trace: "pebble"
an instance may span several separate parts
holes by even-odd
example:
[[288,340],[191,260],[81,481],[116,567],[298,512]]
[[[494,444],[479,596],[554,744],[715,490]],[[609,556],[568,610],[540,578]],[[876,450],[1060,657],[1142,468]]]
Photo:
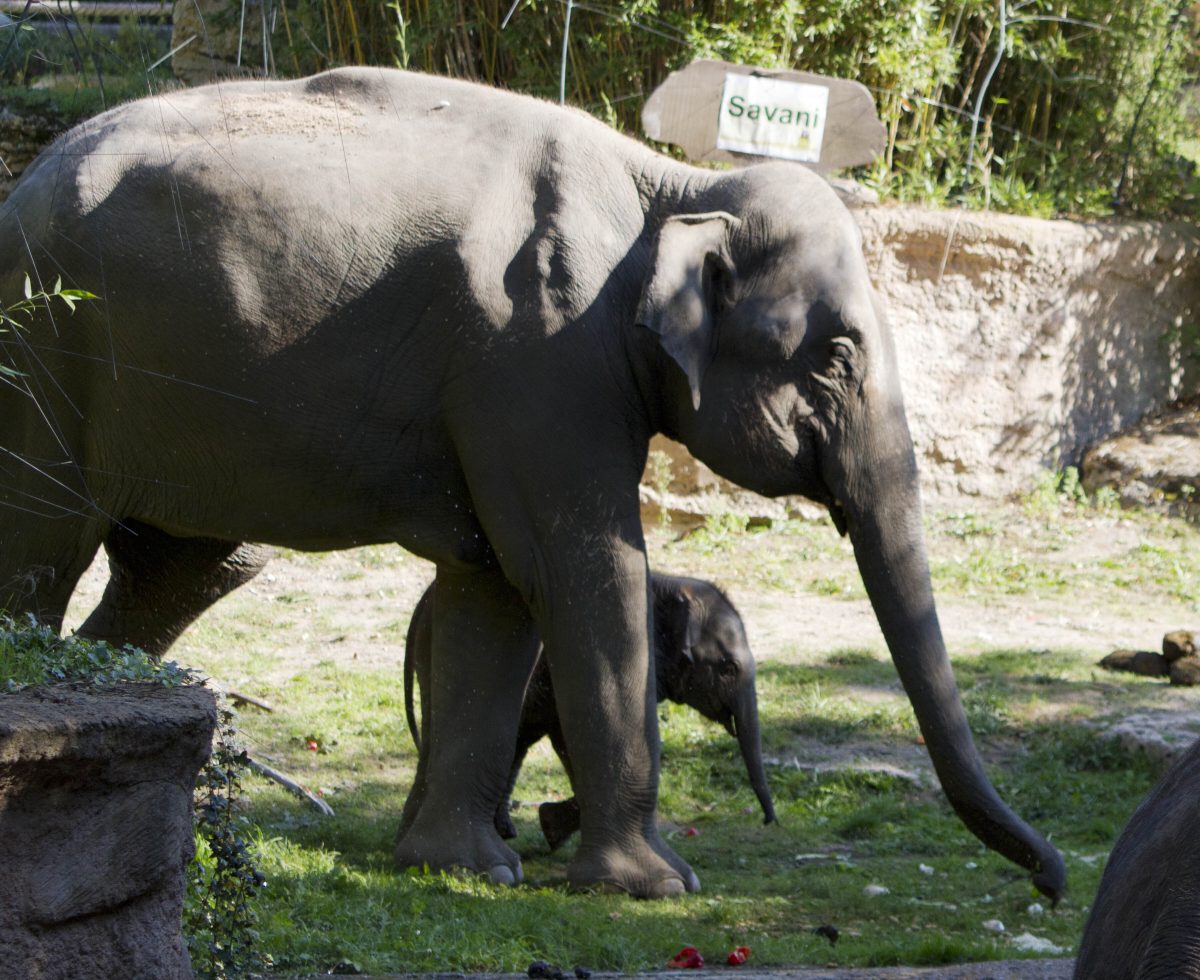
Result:
[[1066,948],[1058,946],[1049,940],[1026,932],[1014,937],[1013,942],[1014,948],[1023,952],[1029,952],[1052,955],[1060,955],[1067,952]]
[[921,863],[923,864],[919,864],[919,871],[924,875],[930,876],[934,874],[934,868],[928,865]]
[[982,924],[983,929],[997,934],[1005,932],[1005,927],[1002,921],[995,919],[984,920]]
[[875,897],[890,894],[890,889],[884,886],[876,884],[867,885],[863,890],[863,894],[868,897]]

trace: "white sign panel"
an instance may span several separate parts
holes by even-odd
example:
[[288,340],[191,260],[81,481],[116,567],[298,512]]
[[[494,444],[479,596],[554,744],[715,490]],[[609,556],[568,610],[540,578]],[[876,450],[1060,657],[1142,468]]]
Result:
[[819,162],[827,115],[829,91],[828,87],[753,75],[726,73],[720,108],[716,146],[720,149],[805,162]]

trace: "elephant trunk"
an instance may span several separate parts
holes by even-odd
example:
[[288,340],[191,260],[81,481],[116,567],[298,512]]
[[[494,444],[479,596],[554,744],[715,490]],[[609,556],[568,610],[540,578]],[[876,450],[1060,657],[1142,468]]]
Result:
[[1002,801],[988,779],[974,743],[949,662],[934,603],[926,555],[915,463],[906,424],[901,414],[902,439],[890,441],[890,449],[857,452],[862,466],[845,465],[840,503],[863,581],[901,680],[912,706],[941,785],[961,821],[987,846],[1033,872],[1033,882],[1040,891],[1056,902],[1065,889],[1065,869],[1061,855],[1044,837],[1025,823]]
[[737,738],[750,781],[764,814],[764,824],[775,822],[776,816],[763,764],[756,694],[753,676],[749,676],[748,682],[742,684],[734,711]]

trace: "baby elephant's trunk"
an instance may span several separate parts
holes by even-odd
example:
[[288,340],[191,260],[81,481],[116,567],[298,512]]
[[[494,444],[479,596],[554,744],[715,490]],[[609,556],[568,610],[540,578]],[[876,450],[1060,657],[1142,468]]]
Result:
[[764,816],[764,825],[777,820],[763,764],[755,685],[751,676],[742,686],[734,712],[736,734],[750,781],[760,803]]

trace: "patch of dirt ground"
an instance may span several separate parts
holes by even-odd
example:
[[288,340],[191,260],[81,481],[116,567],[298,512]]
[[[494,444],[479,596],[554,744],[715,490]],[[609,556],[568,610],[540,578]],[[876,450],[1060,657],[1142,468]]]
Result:
[[[268,614],[287,652],[264,681],[297,674],[318,662],[332,660],[345,667],[401,666],[410,610],[434,576],[434,566],[395,547],[375,546],[317,554],[280,551],[260,576],[210,610],[192,629],[218,619],[234,619],[253,610],[256,622]],[[1131,582],[1118,587],[1122,601],[1115,603],[1087,588],[1041,594],[1036,590],[1012,592],[981,586],[976,595],[941,592],[936,596],[942,629],[952,657],[990,650],[1076,650],[1100,657],[1116,648],[1153,649],[1167,630],[1200,627],[1199,595],[1189,602]],[[810,590],[798,576],[794,587],[764,586],[742,570],[755,562],[744,550],[755,546],[767,553],[777,545],[769,536],[746,544],[732,560],[671,547],[676,533],[649,530],[653,565],[674,573],[716,578],[741,612],[757,660],[802,664],[839,650],[866,651],[885,658],[888,652],[869,602],[860,588],[847,588],[833,595]],[[1085,571],[1138,549],[1144,537],[1140,524],[1113,520],[1053,542],[1052,555],[1040,552],[1035,541],[1022,552],[1023,560]],[[76,628],[99,599],[108,573],[102,551],[78,585],[67,615],[67,628]],[[857,584],[858,574],[847,544],[832,554],[796,558],[796,568]],[[930,560],[937,562],[940,549],[959,543],[930,534]],[[814,526],[812,535],[839,544],[831,528]],[[1196,565],[1197,559],[1181,541],[1179,560]],[[172,652],[182,660],[191,631]],[[1007,511],[997,508],[991,519],[1004,521]],[[1010,544],[1002,539],[996,550],[1007,551]]]

